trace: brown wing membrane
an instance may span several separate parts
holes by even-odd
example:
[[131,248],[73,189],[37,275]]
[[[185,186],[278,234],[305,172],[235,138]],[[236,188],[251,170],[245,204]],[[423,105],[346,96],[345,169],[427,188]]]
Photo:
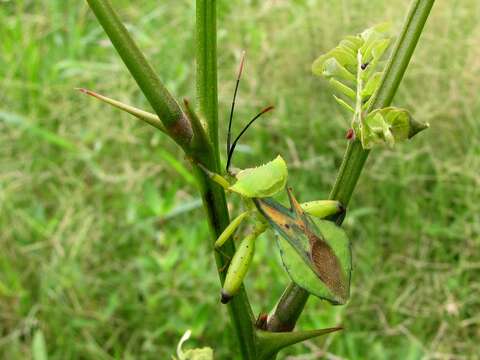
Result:
[[338,259],[329,245],[325,241],[318,238],[315,234],[311,234],[309,237],[311,249],[311,259],[314,265],[316,271],[315,272],[331,291],[344,299],[348,298],[348,289],[346,285],[347,281]]
[[318,277],[334,294],[343,299],[348,298],[348,282],[340,263],[332,248],[326,241],[318,228],[303,210],[298,202],[293,195],[291,189],[287,189],[291,208],[287,208],[271,198],[253,199],[258,209],[271,225],[295,250],[302,258],[305,263],[311,268]]

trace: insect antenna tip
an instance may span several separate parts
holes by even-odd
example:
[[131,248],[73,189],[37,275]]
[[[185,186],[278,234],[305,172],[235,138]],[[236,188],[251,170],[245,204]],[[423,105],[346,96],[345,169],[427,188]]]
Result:
[[246,54],[245,50],[243,50],[241,54],[241,58],[238,71],[237,79],[239,79],[241,77],[243,70]]
[[86,94],[90,93],[88,92],[90,91],[84,88],[74,88],[74,90],[76,90],[82,93]]

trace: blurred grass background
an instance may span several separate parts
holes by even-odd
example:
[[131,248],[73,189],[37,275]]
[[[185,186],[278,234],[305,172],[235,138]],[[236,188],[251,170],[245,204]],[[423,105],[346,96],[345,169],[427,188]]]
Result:
[[[0,0],[0,318],[0,358],[11,359],[41,358],[43,336],[50,359],[169,359],[181,335],[189,328],[194,332],[189,346],[213,346],[219,359],[231,358],[236,348],[225,307],[219,305],[219,287],[210,248],[209,235],[192,178],[177,148],[157,131],[72,90],[83,86],[142,108],[149,108],[84,1],[66,0]],[[344,324],[346,331],[290,349],[281,359],[478,359],[480,334],[480,141],[480,3],[476,0],[439,0],[436,4],[395,102],[432,126],[412,143],[389,150],[373,151],[357,188],[345,226],[353,242],[354,258],[352,301],[345,307],[332,307],[311,297],[299,325],[302,329]],[[218,2],[219,87],[221,119],[226,120],[240,51],[245,48],[248,57],[236,112],[236,129],[260,108],[271,103],[277,107],[246,136],[234,162],[242,168],[270,160],[280,152],[289,162],[291,184],[302,201],[327,197],[345,147],[344,133],[350,121],[331,99],[326,83],[310,74],[310,64],[318,55],[332,47],[345,35],[355,33],[378,22],[391,21],[399,28],[409,2],[405,0],[266,1]],[[114,0],[116,8],[170,90],[177,96],[194,98],[194,10],[193,1]],[[256,313],[270,309],[288,281],[269,235],[258,241],[257,256],[246,283]],[[225,121],[220,131],[224,143]]]

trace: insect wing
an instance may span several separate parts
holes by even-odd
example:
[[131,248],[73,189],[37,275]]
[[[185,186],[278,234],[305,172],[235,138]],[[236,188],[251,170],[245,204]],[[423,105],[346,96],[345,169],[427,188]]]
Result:
[[254,199],[257,207],[271,225],[277,235],[277,242],[284,267],[292,280],[298,285],[317,297],[327,300],[335,304],[343,304],[348,300],[349,294],[351,263],[351,251],[349,241],[344,231],[331,222],[313,219],[303,212],[300,206],[291,193],[289,192],[291,208],[287,208],[270,198],[264,199]]

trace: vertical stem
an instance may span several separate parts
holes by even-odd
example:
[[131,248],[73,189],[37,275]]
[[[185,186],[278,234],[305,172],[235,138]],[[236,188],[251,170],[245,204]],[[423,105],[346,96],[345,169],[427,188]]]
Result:
[[[394,49],[391,55],[378,90],[369,110],[386,107],[390,105],[407,68],[435,0],[412,0],[409,11]],[[363,149],[359,139],[349,143],[333,188],[330,194],[330,199],[338,200],[347,206],[370,151]],[[306,303],[309,293],[291,282],[284,292],[269,317],[267,326],[270,331],[281,331],[292,330]]]
[[208,133],[213,145],[216,160],[219,164],[218,137],[218,105],[217,82],[217,54],[216,31],[216,1],[212,0],[197,0],[196,15],[197,19],[196,34],[197,38],[196,43],[196,90],[198,107],[201,115],[208,120]]
[[[201,116],[207,121],[208,131],[213,150],[208,158],[208,163],[204,163],[212,171],[219,172],[220,168],[218,141],[218,108],[217,85],[216,30],[216,0],[196,0],[196,79],[197,101]],[[243,359],[252,360],[256,358],[256,339],[253,313],[245,290],[243,286],[228,304],[230,316],[235,329],[240,349]],[[203,176],[201,172],[197,176],[203,179],[201,189],[204,206],[207,213],[213,240],[212,244],[229,223],[229,217],[224,190],[219,186]],[[232,257],[235,251],[233,242],[230,238],[222,248],[222,252],[228,256]],[[215,257],[218,269],[224,268],[228,263],[228,259],[216,252]],[[219,271],[219,275],[222,285],[225,279],[226,271]]]

